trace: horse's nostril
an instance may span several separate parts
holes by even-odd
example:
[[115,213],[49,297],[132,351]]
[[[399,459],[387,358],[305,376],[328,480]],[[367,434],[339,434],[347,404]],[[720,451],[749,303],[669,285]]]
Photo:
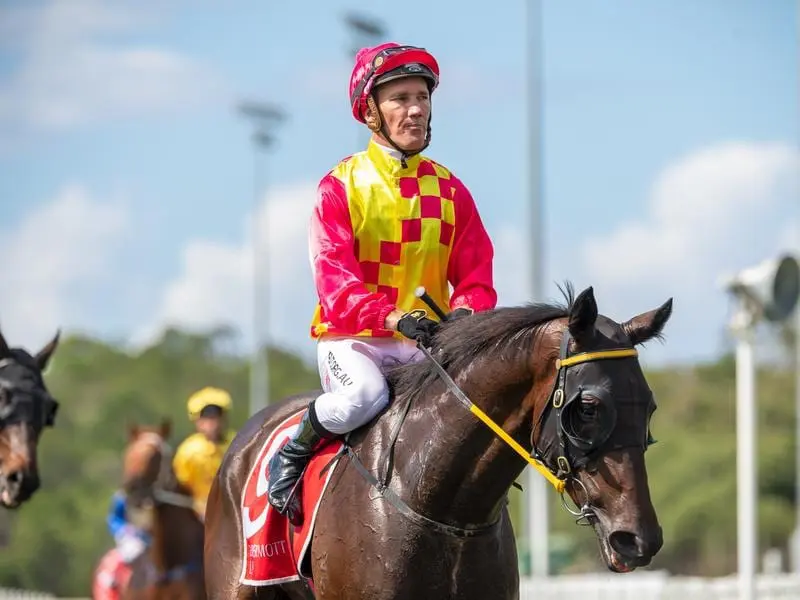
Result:
[[614,531],[609,537],[609,543],[614,550],[619,554],[628,558],[636,558],[641,557],[644,553],[638,538],[635,534],[627,531]]
[[23,476],[21,471],[16,471],[7,475],[6,479],[9,484],[16,485],[21,483]]

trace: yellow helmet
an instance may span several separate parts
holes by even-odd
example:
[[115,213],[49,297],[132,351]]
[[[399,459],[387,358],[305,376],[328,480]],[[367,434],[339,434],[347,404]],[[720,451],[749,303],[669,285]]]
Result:
[[222,389],[213,387],[206,387],[191,395],[188,400],[187,405],[189,419],[193,421],[199,417],[202,410],[210,405],[219,406],[225,413],[231,408],[232,402],[230,394],[226,391]]

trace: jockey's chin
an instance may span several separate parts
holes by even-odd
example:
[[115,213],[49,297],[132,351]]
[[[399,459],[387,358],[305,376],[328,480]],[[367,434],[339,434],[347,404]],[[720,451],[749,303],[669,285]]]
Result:
[[408,152],[414,152],[418,151],[424,146],[426,137],[426,129],[421,125],[414,125],[403,128],[392,137],[394,142],[401,150]]

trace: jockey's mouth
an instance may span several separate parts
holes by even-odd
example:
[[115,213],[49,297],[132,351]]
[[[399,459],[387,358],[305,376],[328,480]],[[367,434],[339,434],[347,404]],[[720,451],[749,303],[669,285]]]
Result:
[[403,131],[420,132],[424,130],[423,124],[421,123],[413,122],[408,124],[403,127]]

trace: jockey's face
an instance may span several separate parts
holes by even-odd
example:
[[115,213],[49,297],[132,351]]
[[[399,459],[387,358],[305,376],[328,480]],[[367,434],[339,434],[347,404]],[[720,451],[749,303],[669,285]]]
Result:
[[402,150],[411,151],[419,150],[424,145],[431,108],[431,99],[425,79],[418,77],[407,77],[388,82],[378,87],[376,95],[376,102],[380,110],[386,128],[393,142]]
[[226,422],[224,413],[219,416],[200,416],[195,422],[197,431],[204,435],[208,439],[213,442],[216,442],[220,440],[224,431]]

